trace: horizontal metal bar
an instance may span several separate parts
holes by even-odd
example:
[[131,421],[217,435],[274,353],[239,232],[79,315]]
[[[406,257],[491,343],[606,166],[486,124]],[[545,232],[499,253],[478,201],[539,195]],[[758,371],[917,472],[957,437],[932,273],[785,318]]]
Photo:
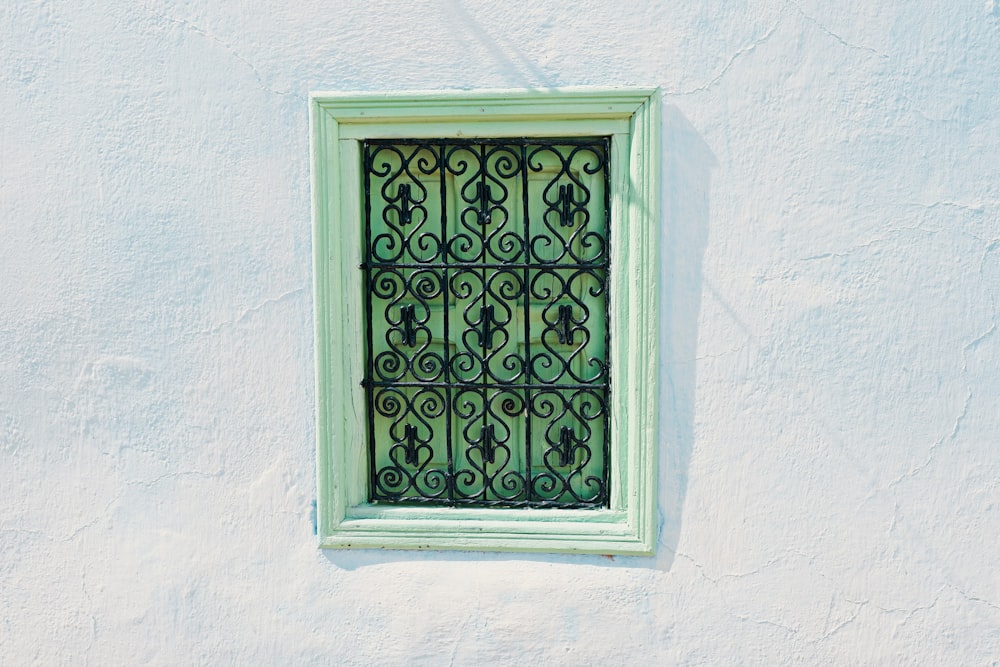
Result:
[[495,500],[465,499],[457,498],[452,500],[445,497],[408,496],[395,498],[387,495],[380,496],[375,495],[371,501],[371,505],[377,505],[381,502],[390,504],[395,507],[404,506],[409,504],[418,505],[424,505],[428,504],[450,506],[500,507],[509,508],[549,508],[572,509],[600,509],[604,506],[600,500],[588,502],[571,502],[552,500]]
[[558,138],[544,137],[462,138],[448,138],[444,139],[428,138],[401,138],[367,139],[363,142],[368,145],[377,146],[408,145],[435,146],[444,145],[448,147],[463,146],[495,145],[500,146],[507,145],[546,146],[587,145],[602,146],[608,141],[610,137],[600,136],[594,137],[564,137]]
[[434,262],[421,263],[417,262],[364,262],[358,265],[362,269],[385,269],[389,268],[418,269],[446,269],[462,271],[477,269],[537,269],[545,271],[558,270],[564,270],[607,269],[609,265],[606,261],[602,263],[586,263],[582,264],[558,263],[549,264],[529,263],[468,263],[457,260],[448,263]]
[[609,385],[606,381],[590,384],[551,384],[485,383],[481,381],[462,382],[458,381],[449,382],[433,381],[422,382],[418,381],[395,382],[391,381],[373,381],[365,380],[361,383],[363,387],[386,388],[400,387],[405,388],[443,388],[448,387],[463,390],[486,389],[511,389],[544,390],[550,391],[557,390],[570,390],[581,389],[598,390],[607,389]]

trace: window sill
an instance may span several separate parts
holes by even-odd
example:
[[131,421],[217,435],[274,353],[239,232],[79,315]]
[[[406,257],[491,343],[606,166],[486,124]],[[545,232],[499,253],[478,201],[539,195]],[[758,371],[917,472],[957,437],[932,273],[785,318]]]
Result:
[[381,507],[370,505],[354,507],[339,525],[336,532],[321,539],[321,546],[335,548],[451,549],[501,551],[537,551],[575,553],[646,555],[653,553],[653,544],[643,541],[628,524],[627,513],[619,510],[582,510],[504,509]]

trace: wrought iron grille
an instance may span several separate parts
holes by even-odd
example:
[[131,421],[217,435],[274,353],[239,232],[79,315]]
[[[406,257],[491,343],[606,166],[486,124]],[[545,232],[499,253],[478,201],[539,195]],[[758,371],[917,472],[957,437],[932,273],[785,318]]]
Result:
[[593,138],[429,140],[368,140],[363,143],[364,220],[364,263],[367,349],[365,379],[371,501],[378,502],[527,507],[607,507],[609,495],[608,226],[610,222],[609,137]]

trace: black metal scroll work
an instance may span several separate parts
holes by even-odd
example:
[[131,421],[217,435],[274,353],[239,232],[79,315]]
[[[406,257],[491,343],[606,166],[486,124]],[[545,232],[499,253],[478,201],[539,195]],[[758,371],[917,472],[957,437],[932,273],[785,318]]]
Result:
[[366,389],[371,501],[380,502],[522,507],[607,507],[609,495],[608,235],[609,207],[609,138],[561,139],[367,140],[363,147],[366,314]]

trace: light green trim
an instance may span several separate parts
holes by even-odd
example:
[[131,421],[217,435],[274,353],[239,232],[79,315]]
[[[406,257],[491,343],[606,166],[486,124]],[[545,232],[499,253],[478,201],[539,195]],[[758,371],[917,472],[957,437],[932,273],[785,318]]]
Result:
[[449,120],[402,124],[379,122],[340,123],[340,139],[389,138],[452,138],[476,136],[490,137],[503,136],[515,131],[518,136],[550,137],[555,136],[592,136],[612,134],[618,132],[628,132],[629,124],[627,120],[602,118],[594,119],[562,120],[540,119],[504,119],[488,121],[477,118],[458,122]]
[[[316,308],[318,527],[321,547],[340,547],[565,552],[612,554],[652,554],[656,543],[658,328],[660,107],[659,90],[578,90],[550,91],[485,91],[375,95],[313,93],[310,98],[315,300]],[[367,137],[536,136],[590,136],[612,134],[610,323],[611,331],[611,508],[604,510],[425,508],[373,506],[367,503],[367,455],[363,389],[363,319],[360,228],[361,208],[358,139]]]

